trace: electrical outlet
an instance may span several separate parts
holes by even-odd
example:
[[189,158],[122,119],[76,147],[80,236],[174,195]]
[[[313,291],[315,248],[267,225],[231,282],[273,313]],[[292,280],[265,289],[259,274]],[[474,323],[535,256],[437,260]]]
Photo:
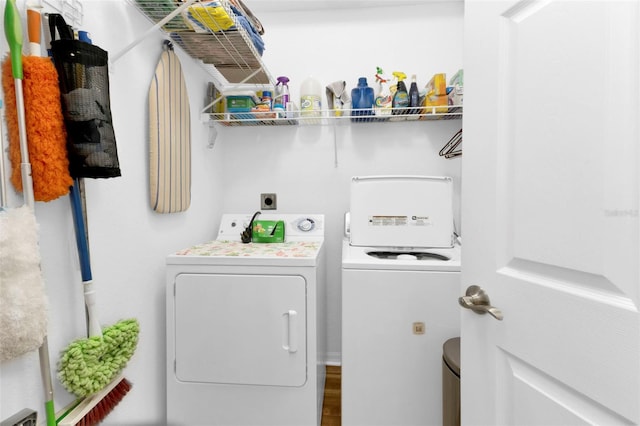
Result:
[[0,421],[0,426],[37,426],[37,412],[31,409],[25,408],[19,412],[1,422]]
[[423,322],[415,322],[412,324],[413,334],[420,335],[425,334],[425,328],[426,330],[425,323]]
[[262,210],[273,210],[277,209],[277,197],[275,193],[263,193],[260,195],[261,209]]

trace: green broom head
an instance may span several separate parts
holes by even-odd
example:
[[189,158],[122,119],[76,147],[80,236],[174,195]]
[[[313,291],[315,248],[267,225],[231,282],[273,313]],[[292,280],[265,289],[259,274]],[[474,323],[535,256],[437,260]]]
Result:
[[137,345],[139,332],[139,322],[135,319],[126,319],[102,330],[102,337],[98,336],[76,340],[69,345],[63,353],[58,366],[58,377],[65,389],[79,397],[86,397],[99,391],[109,384],[125,367],[135,351]]

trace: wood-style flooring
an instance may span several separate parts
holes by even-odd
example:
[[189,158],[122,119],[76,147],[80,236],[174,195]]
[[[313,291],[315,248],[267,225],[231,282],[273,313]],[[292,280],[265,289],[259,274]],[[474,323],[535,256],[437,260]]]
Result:
[[341,426],[341,366],[326,366],[326,377],[322,415],[322,419],[321,426]]

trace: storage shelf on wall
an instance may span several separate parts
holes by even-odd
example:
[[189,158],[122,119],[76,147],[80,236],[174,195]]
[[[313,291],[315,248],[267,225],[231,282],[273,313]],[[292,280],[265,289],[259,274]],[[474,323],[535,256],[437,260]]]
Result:
[[412,122],[446,120],[458,120],[462,118],[463,112],[462,106],[440,107],[420,107],[421,112],[416,114],[409,114],[406,109],[402,108],[391,109],[398,114],[385,116],[368,115],[364,116],[357,114],[361,110],[351,110],[347,109],[341,110],[341,114],[337,115],[335,111],[325,110],[317,112],[315,116],[302,115],[298,112],[294,112],[292,117],[279,117],[273,112],[205,113],[203,117],[217,125],[228,127],[267,126],[310,125],[327,125],[345,123],[361,124],[391,122]]
[[188,13],[191,7],[198,6],[199,17],[204,21],[215,22],[209,9],[205,7],[207,2],[202,0],[191,0],[181,3],[176,7],[173,0],[127,0],[148,18],[166,32],[171,39],[193,58],[201,61],[203,66],[211,75],[218,90],[229,88],[248,87],[258,90],[265,86],[273,86],[275,81],[266,68],[248,32],[238,20],[232,9],[228,0],[219,0],[220,4],[228,16],[234,20],[234,26],[227,30],[212,30],[210,24],[208,29],[200,29],[198,33],[191,28],[185,20],[183,14]]
[[[264,90],[273,90],[275,80],[268,71],[246,28],[241,24],[231,8],[230,0],[219,0],[220,5],[229,17],[234,20],[234,26],[226,30],[212,30],[210,24],[208,30],[199,29],[194,32],[194,27],[185,16],[194,5],[208,14],[206,7],[208,0],[127,0],[155,24],[147,33],[114,56],[112,60],[116,60],[137,44],[152,31],[162,30],[189,55],[199,61],[212,78],[217,91],[223,93],[228,90],[250,90],[257,92]],[[215,127],[279,126],[308,125],[363,124],[385,122],[417,122],[462,119],[463,106],[435,107],[421,107],[421,113],[411,114],[399,109],[397,114],[386,117],[374,116],[351,116],[352,110],[343,109],[341,115],[337,115],[335,111],[321,111],[315,116],[307,116],[293,111],[293,116],[279,117],[274,112],[210,113],[206,111],[224,98],[218,98],[201,113],[203,121]],[[250,12],[243,12],[245,17],[252,16]]]

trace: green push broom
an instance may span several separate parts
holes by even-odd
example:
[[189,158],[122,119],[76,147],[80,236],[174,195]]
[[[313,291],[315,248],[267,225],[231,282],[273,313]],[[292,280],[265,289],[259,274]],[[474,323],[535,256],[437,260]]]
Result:
[[135,351],[138,341],[139,325],[136,319],[126,319],[103,329],[99,326],[95,309],[95,294],[92,277],[81,191],[81,179],[76,177],[70,195],[84,291],[89,337],[72,342],[63,353],[59,363],[58,376],[65,389],[82,398],[67,412],[59,419],[59,426],[76,425],[96,425],[105,418],[130,390],[131,384],[125,379],[120,374]]

